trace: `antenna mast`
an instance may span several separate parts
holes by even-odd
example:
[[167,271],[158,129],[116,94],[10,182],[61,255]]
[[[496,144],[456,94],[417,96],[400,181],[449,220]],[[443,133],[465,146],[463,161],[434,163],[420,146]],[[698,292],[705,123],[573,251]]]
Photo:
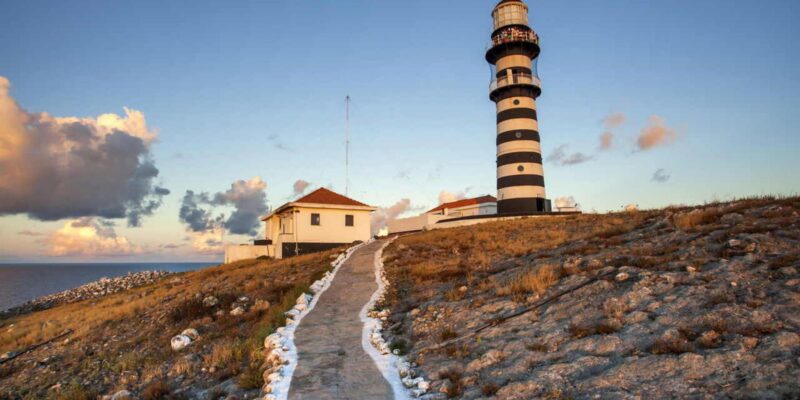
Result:
[[345,138],[346,156],[345,165],[346,169],[345,190],[345,195],[348,196],[349,188],[349,149],[350,145],[349,118],[349,107],[351,99],[348,94],[345,99],[346,109],[345,132]]

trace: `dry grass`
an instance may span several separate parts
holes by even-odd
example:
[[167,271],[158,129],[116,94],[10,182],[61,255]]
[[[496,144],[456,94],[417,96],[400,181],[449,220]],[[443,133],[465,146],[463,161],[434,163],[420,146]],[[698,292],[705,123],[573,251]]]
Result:
[[80,384],[76,381],[73,381],[67,385],[63,388],[61,390],[55,397],[58,400],[93,400],[97,397],[97,393],[93,390],[85,387]]
[[446,388],[445,393],[448,398],[454,398],[462,395],[464,390],[463,386],[462,377],[462,373],[455,369],[450,369],[440,373],[440,378],[448,380],[449,384]]
[[512,295],[515,300],[524,300],[525,296],[534,293],[541,295],[550,287],[557,282],[560,276],[560,268],[553,265],[543,265],[535,270],[523,272],[517,275],[507,283],[501,286],[496,289],[496,294],[500,296]]
[[166,398],[170,393],[170,387],[164,380],[158,380],[153,382],[146,386],[142,392],[142,400],[157,400]]
[[458,337],[458,333],[451,328],[452,327],[446,326],[439,331],[438,336],[440,342],[444,342],[448,340]]
[[[130,387],[140,392],[151,377],[160,377],[162,366],[164,371],[199,374],[199,369],[169,348],[170,338],[188,327],[202,328],[202,339],[192,350],[210,364],[227,365],[227,373],[249,372],[248,365],[264,358],[260,351],[263,338],[285,323],[284,312],[292,307],[296,298],[314,281],[330,268],[331,256],[341,250],[336,250],[281,260],[248,260],[174,275],[153,284],[91,300],[68,304],[29,314],[10,317],[0,321],[0,353],[20,349],[53,337],[72,328],[69,344],[59,347],[59,355],[70,361],[56,364],[54,372],[83,381],[99,382],[86,389],[89,394],[94,391],[105,392],[114,389],[108,385],[117,380],[116,376],[125,371],[136,371],[140,379]],[[41,382],[47,378],[23,366],[2,379],[0,397],[9,392],[29,393],[32,398],[44,397],[51,382]],[[240,317],[232,317],[226,312],[217,316],[216,310],[226,311],[238,295],[268,301],[271,305],[268,309],[251,311]],[[212,294],[220,300],[220,306],[208,308],[202,306],[202,297]]]
[[497,392],[499,390],[499,386],[496,384],[492,382],[487,382],[481,386],[481,393],[485,396],[494,396]]

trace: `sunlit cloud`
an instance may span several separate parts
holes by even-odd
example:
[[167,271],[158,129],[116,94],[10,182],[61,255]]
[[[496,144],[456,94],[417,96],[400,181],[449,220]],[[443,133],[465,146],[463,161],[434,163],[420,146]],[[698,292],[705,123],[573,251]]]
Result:
[[663,117],[654,115],[649,118],[649,123],[646,127],[642,129],[637,139],[637,145],[640,150],[647,150],[656,147],[671,144],[677,139],[677,134],[675,130],[666,126],[666,123]]
[[63,227],[59,229],[41,241],[49,246],[48,253],[53,256],[114,256],[138,254],[143,252],[142,247],[132,244],[127,238],[117,235],[112,224],[93,218],[87,217],[66,222]]
[[192,249],[197,253],[205,255],[220,255],[224,253],[223,239],[224,231],[222,228],[214,228],[200,232],[190,232],[190,238]]
[[371,230],[374,235],[387,226],[389,222],[397,218],[403,214],[417,209],[411,206],[411,200],[405,197],[389,207],[380,207],[371,215]]
[[450,192],[445,190],[441,190],[438,196],[438,204],[442,204],[452,202],[466,198],[466,192]]
[[304,194],[307,188],[311,185],[310,182],[300,179],[298,179],[293,185],[293,192],[294,196],[298,196]]
[[157,131],[148,128],[143,112],[124,107],[124,115],[103,114],[95,118],[55,117],[45,113],[33,113],[23,110],[10,95],[10,82],[5,78],[0,76],[0,215],[25,214],[32,218],[47,221],[80,217],[127,218],[129,226],[139,226],[142,217],[150,215],[161,205],[162,199],[169,191],[157,185],[158,170],[151,156],[150,147],[157,137]]

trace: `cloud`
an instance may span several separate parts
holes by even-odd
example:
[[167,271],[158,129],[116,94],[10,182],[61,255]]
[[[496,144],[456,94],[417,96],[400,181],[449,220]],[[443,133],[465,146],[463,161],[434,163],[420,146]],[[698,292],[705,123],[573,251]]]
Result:
[[656,147],[670,144],[677,139],[677,134],[675,130],[666,126],[664,118],[659,116],[654,115],[649,118],[649,125],[642,129],[637,139],[637,145],[640,150],[647,150]]
[[390,207],[380,207],[372,214],[371,223],[371,230],[373,234],[377,233],[388,225],[388,223],[401,215],[414,209],[412,208],[410,199],[406,198],[400,200]]
[[224,253],[224,248],[222,240],[224,232],[222,228],[215,228],[201,232],[191,232],[190,237],[191,245],[193,250],[198,253],[208,255],[220,255]]
[[668,181],[671,177],[671,176],[666,170],[662,169],[657,169],[654,173],[651,179],[652,181],[660,183],[664,183]]
[[556,208],[573,207],[577,207],[577,204],[573,196],[566,196],[562,197],[559,197],[554,200],[554,205],[555,203]]
[[294,196],[298,196],[303,194],[305,191],[310,185],[310,183],[304,180],[300,179],[299,179],[293,184],[293,188]]
[[25,214],[32,218],[46,221],[82,217],[127,218],[129,226],[140,226],[142,217],[152,214],[162,203],[162,199],[169,191],[156,185],[159,172],[151,156],[150,147],[158,135],[148,128],[143,113],[124,107],[124,115],[104,114],[94,118],[54,117],[46,113],[30,113],[21,108],[9,94],[10,82],[0,75],[0,215]]
[[[212,195],[205,192],[196,193],[190,190],[185,192],[179,212],[179,220],[186,224],[189,231],[195,233],[213,230],[221,226],[225,227],[230,233],[255,236],[260,226],[260,217],[267,213],[266,200],[266,183],[259,177],[255,177],[249,180],[238,180],[231,184],[231,188],[224,192],[219,192]],[[226,219],[225,214],[215,214],[215,210],[219,207],[233,207],[233,211]]]
[[86,217],[66,222],[63,227],[56,231],[42,242],[49,245],[49,254],[55,256],[72,256],[76,255],[91,256],[115,256],[137,254],[143,251],[141,247],[133,244],[126,238],[117,235],[113,227],[113,223],[89,217]]
[[234,182],[229,190],[223,193],[218,193],[215,195],[214,202],[219,205],[229,205],[234,207],[234,211],[223,224],[231,234],[248,234],[252,236],[256,235],[260,224],[260,217],[267,213],[266,198],[266,183],[259,177],[255,177],[247,181],[241,180]]
[[625,123],[626,119],[626,115],[623,113],[612,113],[604,118],[603,121],[604,128],[607,130],[615,129],[621,127]]
[[188,225],[188,229],[193,232],[202,232],[208,230],[221,223],[223,216],[212,217],[211,210],[201,208],[202,205],[208,205],[212,204],[211,200],[208,193],[196,193],[191,190],[187,190],[183,197],[179,213],[179,219]]
[[452,202],[466,198],[466,193],[464,192],[453,193],[445,190],[441,190],[438,196],[438,204],[442,204]]
[[613,131],[623,125],[627,119],[624,113],[612,113],[605,117],[602,122],[604,130],[600,137],[600,141],[599,150],[607,150],[613,147],[614,135]]
[[566,150],[568,147],[568,145],[562,145],[553,150],[553,151],[547,158],[546,160],[556,165],[563,166],[574,165],[582,163],[591,160],[593,156],[586,155],[580,152],[576,152],[571,154],[567,154]]
[[609,131],[605,131],[600,137],[600,144],[599,148],[602,150],[606,150],[611,148],[613,145],[614,134]]

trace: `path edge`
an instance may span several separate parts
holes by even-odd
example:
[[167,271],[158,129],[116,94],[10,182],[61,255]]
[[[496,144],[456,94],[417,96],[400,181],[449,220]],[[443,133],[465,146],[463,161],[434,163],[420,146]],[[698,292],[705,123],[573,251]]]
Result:
[[[383,323],[380,317],[388,316],[388,312],[381,315],[369,312],[385,294],[388,283],[384,275],[383,254],[384,249],[398,237],[394,237],[386,241],[380,249],[374,254],[374,266],[375,280],[378,287],[369,300],[360,311],[359,316],[363,324],[362,337],[362,346],[364,350],[372,359],[374,363],[392,389],[393,395],[396,400],[406,400],[423,395],[427,391],[416,388],[412,392],[409,386],[412,382],[414,386],[423,381],[421,377],[415,380],[404,379],[401,375],[400,368],[409,372],[408,363],[403,357],[392,354],[382,336]],[[427,383],[423,383],[422,387],[427,387]]]

